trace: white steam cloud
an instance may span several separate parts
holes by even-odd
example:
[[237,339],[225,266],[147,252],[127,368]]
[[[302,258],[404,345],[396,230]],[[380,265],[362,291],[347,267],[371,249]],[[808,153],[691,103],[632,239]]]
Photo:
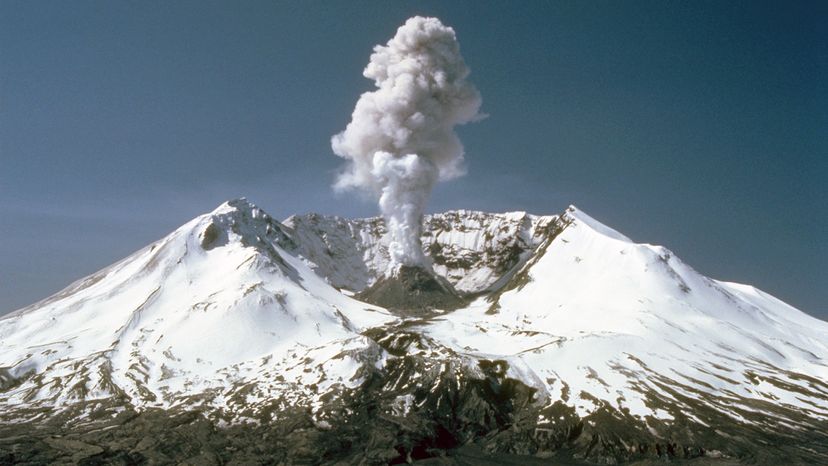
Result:
[[420,238],[422,216],[435,183],[463,175],[463,147],[454,130],[455,125],[467,123],[479,117],[481,98],[475,87],[465,80],[469,72],[460,53],[454,30],[444,25],[436,18],[413,17],[397,30],[396,34],[385,46],[377,45],[363,74],[375,82],[377,90],[361,94],[346,129],[332,138],[333,152],[349,161],[344,172],[338,178],[334,186],[338,190],[359,189],[378,196],[380,208],[388,227],[392,265],[426,265]]

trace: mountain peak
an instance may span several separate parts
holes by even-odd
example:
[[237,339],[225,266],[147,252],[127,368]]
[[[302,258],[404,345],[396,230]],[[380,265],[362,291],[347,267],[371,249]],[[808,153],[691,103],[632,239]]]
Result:
[[233,238],[237,238],[245,246],[266,246],[269,242],[274,241],[283,246],[289,246],[290,241],[283,231],[283,226],[263,210],[251,202],[247,198],[241,197],[224,202],[211,212],[198,217],[183,227],[194,230],[203,249],[207,250],[225,244]]
[[562,217],[566,220],[575,223],[579,223],[584,225],[590,229],[604,236],[617,240],[629,243],[633,242],[630,238],[596,220],[575,206],[571,204],[566,210]]
[[208,214],[206,215],[248,214],[255,217],[258,212],[267,215],[263,210],[251,202],[245,197],[240,197],[225,201]]

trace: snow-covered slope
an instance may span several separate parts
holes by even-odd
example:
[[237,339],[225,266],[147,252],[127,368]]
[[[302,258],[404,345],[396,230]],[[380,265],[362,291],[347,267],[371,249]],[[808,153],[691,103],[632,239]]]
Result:
[[[0,363],[9,378],[33,375],[1,396],[0,402],[11,405],[33,402],[62,405],[77,400],[124,396],[137,405],[170,405],[190,396],[252,380],[270,386],[289,376],[298,356],[319,363],[350,348],[381,356],[375,344],[358,332],[394,319],[388,313],[337,292],[290,251],[296,246],[277,221],[243,199],[225,203],[213,212],[194,219],[160,241],[42,301],[0,320]],[[358,384],[352,379],[356,366],[348,357],[337,360],[327,373],[325,383]],[[319,381],[300,371],[292,379],[313,384]]]
[[828,323],[809,316],[752,287],[715,281],[699,274],[661,246],[637,244],[572,207],[562,218],[561,230],[540,247],[541,251],[497,294],[480,298],[467,308],[439,318],[421,328],[424,333],[463,353],[486,359],[508,360],[514,377],[538,388],[553,403],[562,399],[583,417],[607,405],[644,420],[649,416],[669,420],[680,416],[703,423],[707,422],[686,400],[700,401],[740,422],[746,422],[745,411],[767,414],[766,422],[791,423],[802,414],[828,420]]
[[[347,407],[366,395],[399,423],[416,413],[420,420],[449,417],[444,430],[477,421],[469,436],[515,424],[511,414],[520,405],[531,419],[533,448],[554,447],[590,432],[610,450],[632,448],[631,440],[679,438],[700,443],[790,432],[818,432],[828,425],[828,325],[750,286],[716,281],[700,275],[663,247],[636,243],[571,206],[561,217],[457,211],[427,216],[422,241],[435,270],[463,294],[468,304],[453,312],[395,313],[354,299],[384,274],[389,261],[383,223],[379,218],[353,220],[309,214],[278,222],[245,200],[235,200],[195,219],[154,244],[40,302],[0,319],[0,414],[8,421],[19,408],[74,406],[78,401],[113,400],[139,409],[199,406],[226,419],[278,419],[283,410],[304,406],[321,427],[336,405],[352,415],[360,410]],[[532,399],[518,405],[502,393]],[[763,437],[748,446],[777,440]]]

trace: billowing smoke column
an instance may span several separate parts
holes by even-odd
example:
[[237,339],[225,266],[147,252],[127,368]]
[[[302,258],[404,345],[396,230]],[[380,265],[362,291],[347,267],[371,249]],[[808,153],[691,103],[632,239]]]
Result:
[[460,53],[454,30],[444,25],[436,18],[413,17],[397,30],[396,35],[384,46],[376,46],[363,75],[374,80],[377,90],[361,94],[346,129],[332,138],[333,151],[350,162],[335,183],[336,190],[360,189],[378,196],[380,208],[389,229],[392,265],[426,266],[420,238],[422,217],[433,187],[438,180],[447,180],[463,175],[463,146],[452,128],[478,118],[481,99],[477,89],[465,79],[469,72]]

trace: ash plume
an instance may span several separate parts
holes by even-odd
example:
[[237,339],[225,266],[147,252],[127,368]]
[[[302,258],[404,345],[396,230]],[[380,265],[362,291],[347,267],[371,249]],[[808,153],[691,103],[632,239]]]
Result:
[[435,183],[463,175],[463,147],[453,127],[480,118],[481,98],[476,88],[466,80],[469,71],[461,55],[454,30],[442,24],[439,19],[419,17],[409,18],[385,46],[377,45],[362,75],[374,80],[377,90],[361,94],[346,130],[332,137],[332,148],[335,154],[346,159],[348,163],[333,185],[338,190],[358,189],[376,196],[388,228],[392,269],[402,266],[427,266],[420,239],[422,216]]

